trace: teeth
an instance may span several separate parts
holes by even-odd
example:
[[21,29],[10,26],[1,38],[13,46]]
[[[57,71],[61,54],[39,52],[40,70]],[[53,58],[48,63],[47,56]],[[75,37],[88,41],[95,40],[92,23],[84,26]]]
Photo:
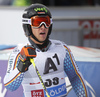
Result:
[[42,34],[46,34],[43,32],[39,33]]

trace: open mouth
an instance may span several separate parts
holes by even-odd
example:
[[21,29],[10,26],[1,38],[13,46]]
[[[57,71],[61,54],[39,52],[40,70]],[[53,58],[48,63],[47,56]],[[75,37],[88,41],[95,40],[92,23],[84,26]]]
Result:
[[44,35],[46,33],[42,32],[41,31],[40,35]]

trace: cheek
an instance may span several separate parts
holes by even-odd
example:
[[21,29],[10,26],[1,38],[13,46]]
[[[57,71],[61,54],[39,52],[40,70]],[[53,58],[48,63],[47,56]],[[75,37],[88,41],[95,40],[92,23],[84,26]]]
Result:
[[35,35],[39,34],[38,33],[38,29],[32,29],[32,33]]
[[46,29],[47,35],[49,30],[50,29]]

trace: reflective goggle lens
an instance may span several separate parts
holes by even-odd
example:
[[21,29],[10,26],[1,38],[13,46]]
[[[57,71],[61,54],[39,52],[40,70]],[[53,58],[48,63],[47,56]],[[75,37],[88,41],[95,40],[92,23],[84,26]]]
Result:
[[34,28],[39,28],[43,23],[46,27],[46,28],[50,27],[51,22],[49,16],[42,17],[36,16],[35,16],[31,18],[31,26],[36,27]]

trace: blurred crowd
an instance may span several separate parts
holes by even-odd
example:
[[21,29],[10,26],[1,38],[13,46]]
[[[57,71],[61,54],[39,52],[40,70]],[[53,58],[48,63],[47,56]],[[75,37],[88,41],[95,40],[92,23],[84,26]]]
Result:
[[0,0],[0,5],[8,5],[21,6],[25,6],[29,5],[33,3],[41,3],[47,6],[99,6],[100,4],[100,0]]

